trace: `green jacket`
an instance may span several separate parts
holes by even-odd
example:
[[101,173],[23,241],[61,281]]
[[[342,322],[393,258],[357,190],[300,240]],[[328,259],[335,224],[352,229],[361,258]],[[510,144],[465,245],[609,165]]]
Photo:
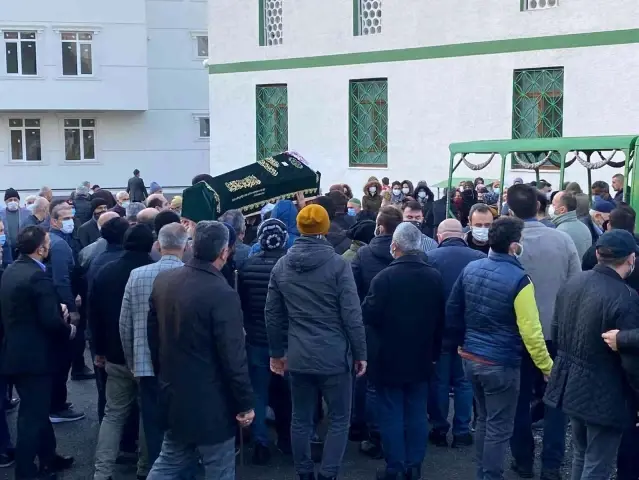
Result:
[[356,253],[362,246],[366,245],[365,243],[357,240],[353,240],[348,250],[342,254],[342,256],[346,261],[351,262],[354,258],[356,254]]

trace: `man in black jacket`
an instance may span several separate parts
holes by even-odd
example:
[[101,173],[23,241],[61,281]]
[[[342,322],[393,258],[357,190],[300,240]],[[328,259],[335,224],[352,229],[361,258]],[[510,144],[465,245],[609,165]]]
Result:
[[[252,430],[255,447],[253,453],[253,464],[264,465],[270,460],[270,452],[268,446],[268,431],[265,423],[271,377],[268,342],[264,313],[265,306],[271,272],[279,259],[286,254],[287,229],[283,221],[272,218],[261,223],[256,236],[261,247],[259,252],[246,260],[239,272],[239,292],[241,300],[246,334],[246,344],[250,378],[255,395],[255,419],[252,425]],[[278,445],[281,450],[290,451],[290,413],[275,411],[276,425],[278,433]],[[281,392],[286,395],[290,398],[290,392]],[[289,421],[283,421],[282,417]]]
[[235,479],[235,421],[244,428],[250,425],[254,417],[252,392],[247,364],[240,297],[228,284],[220,271],[229,256],[229,231],[223,223],[212,221],[202,221],[196,225],[193,246],[194,258],[183,267],[161,272],[155,279],[151,296],[148,320],[148,340],[154,371],[161,384],[161,403],[167,407],[166,417],[168,426],[160,456],[155,462],[147,480],[167,480],[177,478],[190,469],[197,452],[202,457],[206,478]]
[[552,339],[558,350],[544,399],[548,405],[563,410],[571,419],[574,454],[572,468],[572,478],[608,478],[612,472],[623,430],[630,427],[635,422],[639,392],[639,363],[636,356],[611,352],[601,338],[602,333],[615,329],[622,330],[639,328],[639,295],[623,281],[634,269],[637,246],[633,235],[626,231],[618,229],[603,234],[596,244],[598,263],[594,269],[571,277],[558,292],[552,326]]
[[[438,271],[426,263],[422,253],[422,233],[413,224],[403,223],[394,231],[390,250],[394,261],[373,279],[369,292],[362,306],[363,318],[366,326],[370,366],[369,380],[375,384],[377,399],[379,425],[386,462],[386,468],[383,476],[384,480],[421,479],[421,466],[425,455],[428,436],[428,424],[426,412],[430,366],[439,359],[444,323],[445,299],[442,277]],[[412,312],[408,315],[397,315],[398,311]]]
[[[327,211],[330,222],[330,227],[325,239],[331,244],[337,254],[341,255],[350,248],[351,241],[346,234],[346,229],[342,227],[336,216],[337,214],[337,208],[333,200],[328,196],[321,196],[316,199],[316,203],[322,206]],[[345,219],[340,216],[340,220]]]
[[91,219],[92,212],[91,207],[91,200],[88,187],[83,184],[76,188],[73,198],[73,203],[75,210],[75,217],[81,225],[85,223]]
[[143,179],[140,178],[140,171],[136,168],[133,172],[133,176],[128,180],[128,184],[126,190],[130,197],[130,202],[144,202],[148,196],[148,195]]
[[[152,231],[144,225],[136,225],[128,230],[124,238],[124,253],[116,260],[107,264],[98,271],[91,284],[89,293],[88,314],[95,351],[95,364],[100,367],[104,366],[107,375],[105,415],[101,424],[96,448],[94,480],[106,480],[112,477],[119,449],[120,439],[132,407],[137,400],[137,382],[126,364],[119,331],[119,319],[125,288],[132,270],[153,263],[149,255],[154,241]],[[138,470],[138,476],[148,473]],[[125,221],[118,217],[112,221]]]
[[[360,302],[363,302],[367,295],[373,278],[394,260],[390,252],[392,236],[396,229],[403,221],[403,214],[395,207],[387,206],[380,209],[376,220],[375,236],[369,244],[360,248],[351,262],[352,269]],[[353,440],[368,435],[368,439],[363,440],[360,447],[363,454],[376,458],[382,458],[381,443],[376,421],[375,388],[366,378],[356,379],[354,412],[350,435]],[[361,393],[361,389],[367,390],[365,395]]]
[[[20,257],[4,271],[0,291],[4,336],[1,358],[1,374],[9,377],[16,387],[21,399],[18,421],[18,439],[16,453],[16,480],[40,478],[55,479],[55,471],[70,468],[74,458],[55,455],[56,439],[49,417],[53,378],[57,372],[57,351],[60,344],[66,345],[75,336],[76,326],[65,322],[59,300],[51,278],[46,275],[44,261],[49,253],[50,245],[49,235],[40,226],[28,226],[18,234],[17,245]],[[36,468],[33,460],[39,456],[40,472]]]
[[100,232],[97,221],[101,215],[107,211],[107,202],[102,198],[94,198],[91,202],[91,208],[92,218],[80,226],[78,230],[78,239],[80,244],[80,248],[84,248],[95,241],[100,238]]

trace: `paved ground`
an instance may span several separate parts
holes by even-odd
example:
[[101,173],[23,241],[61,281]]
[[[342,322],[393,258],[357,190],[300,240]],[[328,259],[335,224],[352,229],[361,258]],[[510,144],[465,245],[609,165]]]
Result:
[[[91,381],[77,382],[69,381],[69,400],[75,404],[76,408],[85,412],[88,416],[84,420],[68,424],[54,426],[58,442],[58,450],[65,455],[73,455],[76,460],[76,466],[61,477],[67,480],[88,480],[92,478],[93,458],[98,429],[95,383]],[[425,480],[474,480],[473,448],[457,449],[443,449],[429,446],[423,470]],[[276,455],[271,466],[258,468],[252,466],[238,467],[237,476],[238,480],[294,480],[294,473],[290,459]],[[359,455],[356,443],[350,443],[344,462],[343,473],[340,478],[344,480],[373,480],[376,468],[383,465],[383,461],[374,461]],[[122,468],[113,480],[132,480],[136,478],[134,469]],[[0,470],[0,480],[13,478],[11,469]],[[15,413],[8,418],[13,438],[15,440]],[[506,479],[511,480],[518,477],[507,471]],[[246,452],[246,458],[250,460],[250,452]]]

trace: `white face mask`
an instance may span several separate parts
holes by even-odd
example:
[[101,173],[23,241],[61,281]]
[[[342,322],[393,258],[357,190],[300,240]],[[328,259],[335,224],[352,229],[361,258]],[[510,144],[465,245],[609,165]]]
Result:
[[484,243],[488,241],[488,234],[489,228],[483,227],[472,227],[472,236],[476,241]]
[[393,259],[395,259],[394,252],[395,248],[394,250],[393,245],[391,242],[390,250],[390,254]]
[[371,195],[374,195],[375,194],[377,190],[375,186],[372,186],[371,188],[370,186],[368,190]]
[[69,219],[67,220],[63,220],[62,222],[62,226],[61,231],[66,234],[69,234],[73,232],[74,228],[74,223],[73,219]]
[[129,206],[130,202],[128,201],[123,201],[121,204],[122,207],[126,209]]
[[400,189],[396,189],[396,188],[392,190],[393,194],[397,196],[400,195],[401,191]]
[[553,205],[551,205],[548,209],[548,215],[551,217],[555,216],[555,209]]
[[514,256],[518,259],[522,256],[524,249],[523,244],[519,243],[516,244],[519,246],[518,252],[513,252]]
[[25,207],[31,212],[33,212],[34,208],[35,208],[35,204],[30,204]]
[[422,199],[426,197],[426,193],[425,191],[421,191],[419,192],[418,193],[418,197]]
[[406,195],[408,194],[410,190],[408,189],[410,188],[404,187],[402,190],[402,192]]
[[7,210],[12,211],[17,211],[19,208],[19,203],[14,201],[11,201],[7,203]]

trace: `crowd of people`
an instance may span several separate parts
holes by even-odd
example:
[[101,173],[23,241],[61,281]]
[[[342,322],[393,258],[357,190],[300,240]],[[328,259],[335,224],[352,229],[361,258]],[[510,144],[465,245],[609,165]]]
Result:
[[[66,198],[56,198],[48,187],[22,201],[19,192],[8,187],[0,214],[0,336],[0,468],[15,465],[15,479],[55,479],[61,471],[73,468],[73,458],[57,453],[53,424],[84,419],[67,396],[67,382],[95,380],[99,427],[93,479],[111,480],[119,457],[134,458],[139,480],[193,479],[203,470],[205,480],[233,480],[237,451],[250,439],[253,464],[268,465],[274,448],[291,457],[300,480],[332,480],[338,477],[348,441],[358,442],[361,455],[386,460],[377,480],[420,480],[428,443],[440,448],[475,447],[476,480],[502,480],[508,448],[513,469],[520,478],[534,478],[534,428],[543,429],[540,479],[561,480],[568,424],[572,434],[572,480],[608,479],[616,468],[618,480],[639,480],[637,412],[639,393],[639,274],[636,270],[635,212],[624,200],[624,176],[613,176],[614,197],[606,182],[595,182],[586,193],[573,181],[555,192],[546,180],[527,184],[517,177],[509,187],[467,180],[437,200],[427,183],[369,178],[359,199],[349,185],[335,184],[322,196],[265,203],[259,214],[245,217],[240,209],[223,212],[216,220],[195,221],[182,214],[182,197],[167,198],[155,181],[148,190],[137,169],[125,190],[114,194],[86,181]],[[10,437],[5,415],[18,407],[16,447]],[[204,174],[193,178],[193,185],[211,178]],[[93,365],[85,363],[87,343]]]

